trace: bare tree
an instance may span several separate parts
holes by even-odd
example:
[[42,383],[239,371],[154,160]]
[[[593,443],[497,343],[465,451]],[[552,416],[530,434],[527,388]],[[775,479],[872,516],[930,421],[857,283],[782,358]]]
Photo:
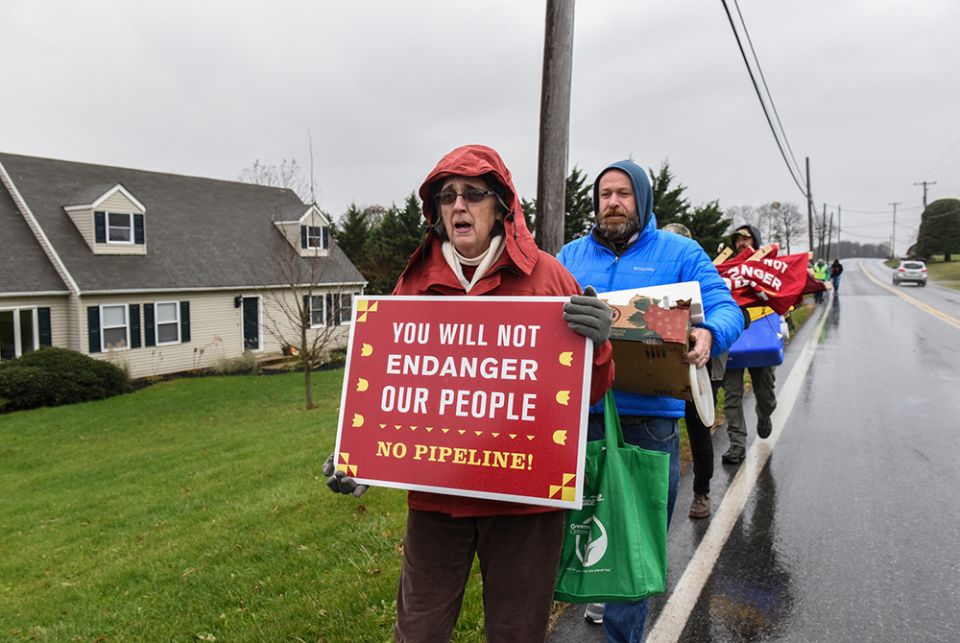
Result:
[[[266,239],[271,265],[265,273],[271,275],[272,283],[260,285],[264,296],[263,316],[265,329],[283,348],[284,352],[298,356],[304,375],[306,409],[314,408],[311,374],[327,357],[331,349],[344,338],[343,320],[349,320],[353,303],[353,290],[338,290],[325,286],[325,273],[330,264],[327,253],[320,252],[333,244],[331,226],[306,224],[307,230],[301,231],[299,222],[282,221],[279,211],[274,220],[275,233],[268,234]],[[251,166],[241,171],[239,178],[242,182],[292,189],[302,201],[316,205],[312,200],[313,189],[295,159],[283,159],[279,166],[263,164],[258,158]],[[329,223],[332,218],[323,213]],[[304,213],[309,206],[303,205]]]
[[760,207],[763,219],[771,221],[771,231],[770,240],[775,241],[785,248],[787,254],[791,253],[791,242],[795,241],[799,235],[805,232],[804,219],[795,203],[783,203],[775,201]]
[[280,166],[261,163],[259,159],[255,160],[250,167],[244,168],[239,175],[239,180],[246,183],[291,189],[306,203],[313,203],[311,188],[309,179],[304,176],[302,169],[295,159],[285,159],[281,160]]
[[311,373],[327,359],[329,352],[345,338],[344,321],[350,321],[354,291],[324,286],[324,279],[329,260],[325,257],[314,255],[303,256],[282,234],[275,234],[268,242],[276,274],[282,278],[281,288],[264,289],[269,305],[263,306],[266,331],[283,347],[285,353],[297,355],[303,371],[306,409],[314,408]]

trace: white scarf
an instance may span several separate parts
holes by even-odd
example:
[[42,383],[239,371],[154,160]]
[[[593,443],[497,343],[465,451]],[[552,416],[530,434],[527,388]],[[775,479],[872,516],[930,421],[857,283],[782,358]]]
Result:
[[[493,237],[487,250],[474,258],[463,257],[453,246],[451,242],[445,240],[442,245],[442,251],[445,259],[467,292],[480,280],[502,253],[504,247],[502,235],[498,235]],[[477,266],[472,279],[468,281],[463,274],[462,265]]]

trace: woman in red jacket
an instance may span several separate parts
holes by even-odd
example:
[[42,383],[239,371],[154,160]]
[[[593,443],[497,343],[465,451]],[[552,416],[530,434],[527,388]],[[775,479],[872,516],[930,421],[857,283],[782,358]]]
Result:
[[[475,553],[479,559],[483,580],[486,637],[488,641],[545,641],[563,535],[564,513],[554,508],[415,491],[409,491],[403,566],[398,590],[395,638],[401,642],[425,642],[449,641],[458,615]],[[413,254],[394,288],[393,295],[494,296],[572,296],[564,308],[564,319],[575,332],[595,340],[590,403],[598,402],[613,381],[612,348],[608,340],[612,313],[596,296],[582,295],[575,279],[550,255],[539,250],[527,228],[509,170],[495,150],[477,144],[457,148],[445,156],[429,174],[419,190],[429,231],[423,243]],[[356,484],[339,473],[328,481],[332,489],[344,493],[355,492]]]

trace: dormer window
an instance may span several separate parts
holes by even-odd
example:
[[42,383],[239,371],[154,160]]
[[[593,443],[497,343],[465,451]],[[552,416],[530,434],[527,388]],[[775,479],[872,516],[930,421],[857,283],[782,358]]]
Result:
[[133,243],[133,215],[130,213],[106,213],[107,217],[107,243],[123,243],[128,244]]
[[145,206],[119,183],[88,186],[75,193],[63,208],[75,225],[94,254],[117,255],[146,255],[145,230]]
[[329,227],[323,226],[301,225],[301,247],[305,249],[309,248],[320,249],[329,249]]
[[126,245],[144,244],[143,214],[102,211],[96,211],[94,215],[95,241],[100,243]]

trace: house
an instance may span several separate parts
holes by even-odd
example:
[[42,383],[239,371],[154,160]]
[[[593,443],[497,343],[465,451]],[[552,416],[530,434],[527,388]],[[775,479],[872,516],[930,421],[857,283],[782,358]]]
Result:
[[314,205],[304,204],[291,190],[243,183],[0,153],[0,360],[12,359],[44,345],[65,347],[125,366],[134,379],[206,367],[250,351],[265,353],[300,344],[299,311],[309,310],[311,342],[319,335],[328,346],[346,343],[353,298],[364,290],[365,279],[331,238],[329,219]]

